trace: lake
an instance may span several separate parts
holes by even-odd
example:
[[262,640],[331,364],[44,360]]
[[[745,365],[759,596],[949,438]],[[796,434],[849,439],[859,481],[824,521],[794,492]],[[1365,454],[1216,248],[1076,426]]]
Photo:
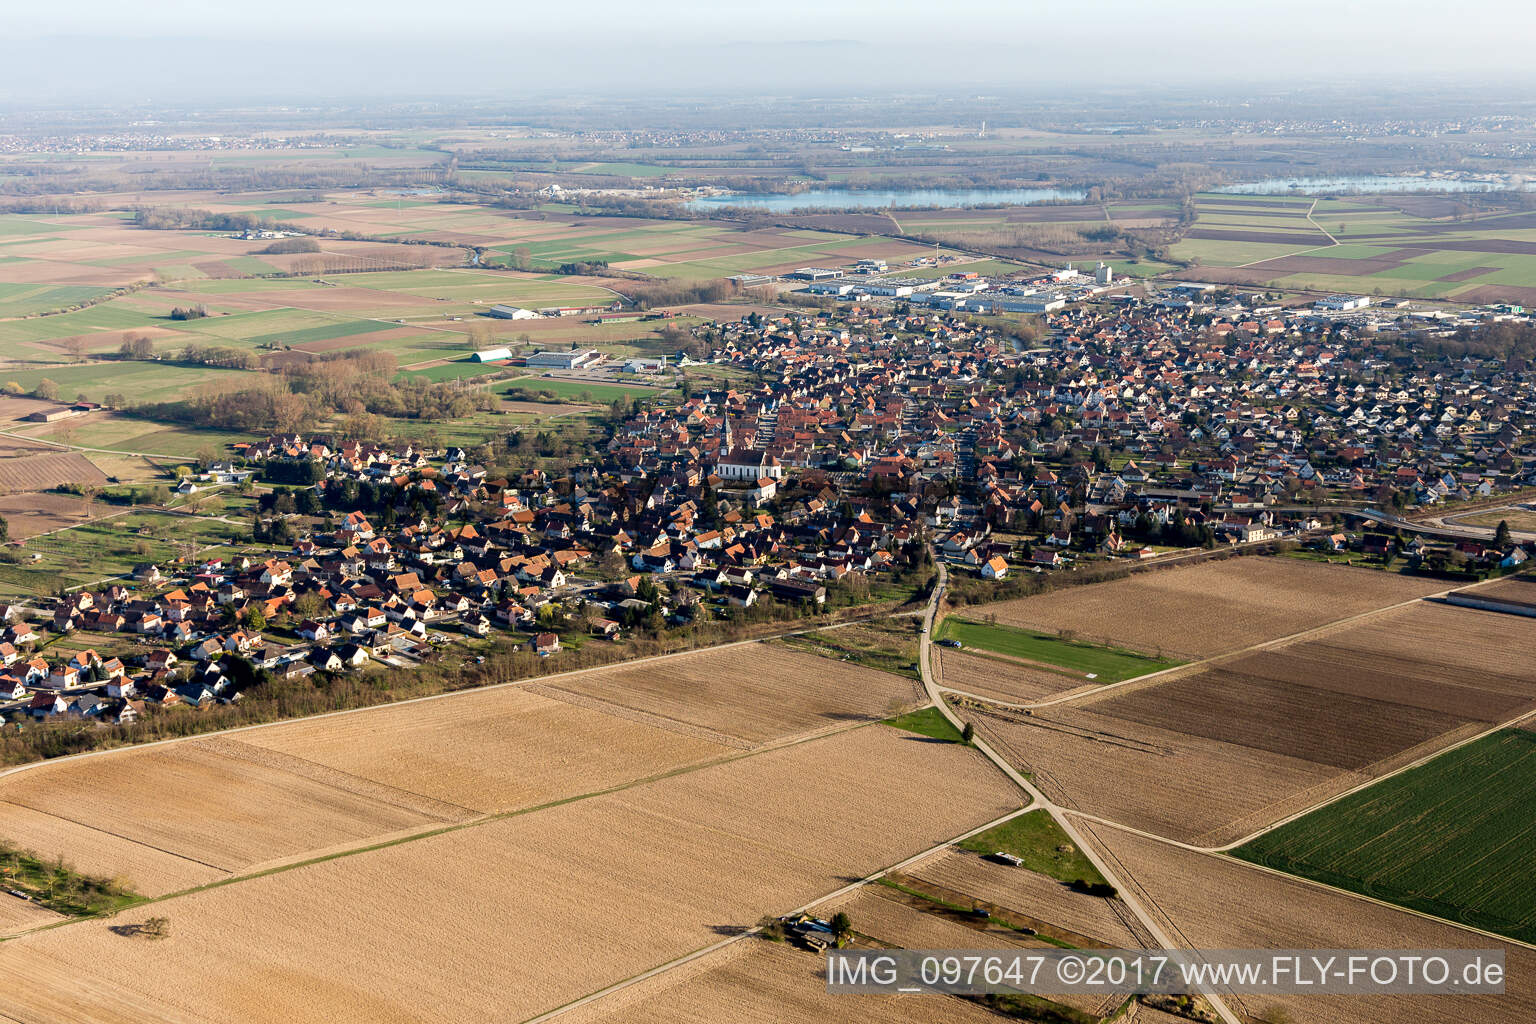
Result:
[[1429,178],[1409,175],[1359,175],[1355,176],[1274,178],[1259,181],[1219,187],[1211,190],[1218,193],[1252,195],[1339,193],[1446,192],[1470,192],[1496,190],[1512,186],[1493,180]]
[[1080,201],[1085,197],[1082,190],[1047,188],[1021,189],[850,189],[832,188],[811,190],[793,194],[747,193],[730,193],[691,200],[685,205],[692,210],[707,210],[731,207],[762,209],[777,212],[810,210],[946,208],[999,205],[1028,205],[1055,200]]

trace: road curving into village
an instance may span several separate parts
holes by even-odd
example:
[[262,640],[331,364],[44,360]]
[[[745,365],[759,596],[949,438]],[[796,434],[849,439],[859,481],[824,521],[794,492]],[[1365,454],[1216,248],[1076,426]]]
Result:
[[[972,744],[1030,798],[1030,808],[1044,809],[1068,837],[1118,893],[1122,901],[1161,948],[1170,949],[1180,948],[1096,849],[1087,842],[1064,811],[1050,800],[980,737],[975,736]],[[926,692],[933,704],[957,730],[963,730],[965,724],[947,703],[931,669],[932,636],[938,624],[939,612],[948,578],[948,567],[937,559],[938,573],[923,620],[919,654],[920,675]],[[1225,1024],[1243,1024],[1216,992],[1202,989],[1201,993]]]

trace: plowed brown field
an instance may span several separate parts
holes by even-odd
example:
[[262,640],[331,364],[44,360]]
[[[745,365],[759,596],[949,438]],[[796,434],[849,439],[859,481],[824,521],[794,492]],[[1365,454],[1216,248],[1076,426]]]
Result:
[[[83,921],[0,944],[0,969],[30,984],[0,987],[0,1012],[25,1022],[50,1019],[65,984],[71,1021],[132,1021],[134,1014],[218,1021],[437,1022],[527,1018],[701,947],[772,912],[783,912],[1018,807],[1016,792],[975,751],[886,728],[862,728],[737,759],[615,792],[174,897],[151,908],[170,920],[171,934],[146,954],[100,921]],[[92,984],[67,984],[83,972]]]
[[44,490],[66,483],[74,483],[100,485],[107,483],[106,475],[83,455],[75,452],[53,452],[10,458],[0,458],[0,493]]
[[953,996],[852,996],[827,994],[823,959],[782,944],[747,940],[576,1010],[560,1018],[563,1024],[750,1024],[966,1024],[998,1024],[1000,1017],[978,1005]]
[[616,705],[679,724],[699,728],[747,747],[782,736],[809,732],[858,721],[871,721],[890,717],[927,702],[919,683],[890,673],[839,663],[777,645],[749,644],[695,653],[645,664],[601,669],[549,681],[547,692],[571,694]]
[[1014,763],[1031,769],[1049,796],[1069,806],[1197,845],[1221,845],[1371,778],[1536,708],[1536,629],[1510,629],[1513,617],[1441,603],[1418,602],[1315,634],[1309,638],[1130,686],[1092,693],[1027,716],[1000,712],[980,716],[979,726]]
[[1229,859],[1193,853],[1107,827],[1084,825],[1103,853],[1136,881],[1135,890],[1159,912],[1172,937],[1192,948],[1391,949],[1501,948],[1505,951],[1508,982],[1505,996],[1235,996],[1233,1009],[1261,1015],[1279,1006],[1294,1020],[1317,1024],[1500,1024],[1536,1019],[1536,952],[1260,870]]
[[1109,640],[1132,649],[1195,658],[1234,650],[1448,588],[1445,583],[1376,571],[1311,563],[1288,558],[1250,556],[1137,574],[1125,580],[1098,585],[1065,588],[1042,595],[986,606],[1003,623],[1052,631],[1071,630],[1084,639]]

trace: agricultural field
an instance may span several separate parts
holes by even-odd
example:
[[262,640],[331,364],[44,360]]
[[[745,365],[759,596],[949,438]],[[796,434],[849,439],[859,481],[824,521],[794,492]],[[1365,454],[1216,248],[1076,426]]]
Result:
[[733,945],[564,1015],[573,1024],[716,1024],[727,1012],[731,1021],[741,1024],[818,1024],[830,1020],[860,1024],[996,1024],[997,1016],[977,1004],[954,997],[846,996],[828,995],[822,961],[786,944],[748,940]]
[[1136,574],[1129,578],[1100,585],[1064,588],[1040,596],[981,606],[1001,624],[1056,633],[1070,629],[1078,640],[1124,647],[1161,657],[1198,658],[1233,651],[1391,604],[1447,589],[1442,583],[1367,570],[1309,564],[1288,559],[1249,556]]
[[1170,932],[1193,948],[1222,949],[1264,948],[1283,949],[1504,949],[1508,986],[1501,996],[1261,996],[1228,997],[1234,1011],[1265,1020],[1289,1019],[1314,1024],[1398,1024],[1405,1020],[1438,1024],[1499,1024],[1536,1018],[1536,951],[1514,943],[1504,943],[1282,875],[1265,872],[1232,858],[1194,852],[1083,820],[1078,825],[1103,856],[1135,879],[1138,892]]
[[[593,796],[331,857],[176,896],[139,910],[167,917],[171,931],[148,958],[127,955],[134,947],[104,920],[87,920],[25,936],[0,946],[0,969],[32,979],[0,994],[0,1013],[22,1020],[50,1016],[66,1000],[76,1021],[199,1019],[367,1021],[525,1019],[719,940],[721,935],[800,905],[1017,808],[1015,792],[974,750],[911,741],[895,730],[867,726]],[[560,879],[559,885],[529,884],[529,879]]]
[[657,722],[733,747],[749,749],[785,736],[815,732],[861,721],[878,721],[927,702],[920,685],[913,679],[849,663],[832,665],[822,658],[777,644],[753,643],[678,655],[659,665],[617,666],[556,677],[536,687],[556,699],[577,701],[618,714],[637,716],[640,721]]
[[[399,832],[549,803],[727,754],[723,745],[548,699],[519,688],[502,688],[246,730],[234,735],[193,739],[90,758],[44,763],[0,777],[0,839],[50,855],[65,855],[82,872],[123,876],[138,892],[155,895],[239,874],[256,864]],[[567,752],[579,739],[587,753],[573,765]],[[121,820],[123,806],[136,807],[131,819]],[[466,748],[479,752],[472,762],[461,757]]]
[[560,398],[598,403],[607,403],[619,399],[662,399],[676,393],[669,389],[640,384],[611,384],[570,378],[550,377],[520,377],[498,386],[497,392],[504,395],[515,392],[537,395],[544,391]]
[[1410,196],[1241,197],[1204,193],[1196,199],[1197,219],[1170,253],[1177,258],[1200,263],[1199,276],[1212,281],[1312,291],[1334,291],[1477,302],[1529,302],[1536,293],[1536,216],[1520,211],[1480,211],[1454,198],[1431,200]]
[[917,667],[919,633],[917,623],[909,619],[887,619],[860,623],[829,630],[795,634],[777,639],[771,643],[838,661],[881,670],[920,679]]
[[1211,846],[1236,842],[1261,828],[1447,746],[1536,708],[1536,635],[1509,627],[1510,617],[1437,603],[1420,602],[1336,627],[1307,638],[1138,683],[1089,693],[1027,715],[996,709],[977,716],[977,729],[1017,766],[1031,771],[1046,794],[1063,804],[1196,845]]
[[[86,504],[82,497],[51,492],[24,492],[0,496],[0,514],[6,521],[11,540],[23,540],[48,532],[76,527],[87,521]],[[120,510],[107,505],[93,503],[89,512],[92,518],[109,517]]]
[[1536,940],[1536,896],[1529,879],[1529,851],[1536,836],[1536,733],[1526,729],[1502,730],[1350,795],[1261,836],[1233,851],[1240,858],[1529,942]]
[[0,494],[12,494],[23,491],[33,491],[69,483],[88,485],[101,485],[107,482],[105,475],[83,455],[73,452],[50,451],[46,453],[32,454],[0,459]]
[[[979,901],[994,904],[1017,914],[1109,948],[1128,948],[1143,944],[1135,918],[1120,900],[1088,895],[1039,872],[1000,864],[968,850],[955,849],[939,853],[905,870],[907,875]],[[1076,945],[1089,945],[1081,940]]]
[[1099,684],[1080,675],[1045,667],[976,654],[970,651],[933,647],[938,664],[938,678],[943,687],[1006,703],[1024,703],[1062,695],[1070,691],[1090,688]]
[[971,648],[1026,662],[1053,666],[1102,683],[1112,683],[1173,667],[1180,662],[1151,657],[1132,651],[1077,641],[1068,634],[1053,635],[952,616],[944,620],[935,638],[956,640]]

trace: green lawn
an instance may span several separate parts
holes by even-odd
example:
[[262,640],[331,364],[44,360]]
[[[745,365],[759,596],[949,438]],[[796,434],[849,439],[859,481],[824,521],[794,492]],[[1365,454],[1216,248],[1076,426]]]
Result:
[[1087,643],[1027,630],[951,617],[943,621],[936,639],[957,639],[966,647],[1047,664],[1095,676],[1097,681],[1105,683],[1117,682],[1174,667],[1182,662],[1150,657],[1133,651]]
[[1330,804],[1264,835],[1234,851],[1236,857],[1527,942],[1536,942],[1536,863],[1531,852],[1536,839],[1536,732],[1520,729],[1503,730]]
[[884,724],[931,738],[955,743],[962,742],[961,734],[936,707],[927,707],[887,720]]
[[651,387],[604,384],[560,378],[523,377],[509,382],[507,386],[497,389],[504,395],[511,391],[522,390],[535,393],[543,391],[552,393],[558,397],[586,401],[608,403],[617,398],[661,398],[673,394],[670,390]]
[[401,376],[438,382],[446,380],[468,378],[503,371],[507,368],[501,365],[484,363],[476,363],[460,360],[418,370],[403,371]]
[[1064,833],[1046,810],[1042,809],[1023,814],[959,843],[960,848],[987,855],[1002,851],[1019,857],[1027,869],[1069,883],[1081,880],[1090,884],[1107,884],[1103,876]]

